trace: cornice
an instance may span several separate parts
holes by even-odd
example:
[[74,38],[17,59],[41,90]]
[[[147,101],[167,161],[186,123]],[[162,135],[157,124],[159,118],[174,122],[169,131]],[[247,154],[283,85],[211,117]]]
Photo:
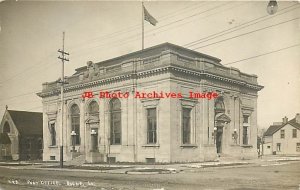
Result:
[[[248,82],[241,80],[235,79],[225,76],[223,76],[211,73],[207,71],[203,70],[196,71],[191,69],[183,68],[179,66],[171,65],[163,67],[157,68],[156,68],[143,71],[137,72],[137,78],[143,78],[159,74],[171,72],[175,71],[183,74],[192,75],[196,77],[205,78],[216,80],[228,83],[245,87],[254,90],[258,91],[264,88],[263,87],[263,86],[256,84],[252,84]],[[134,78],[136,74],[133,73],[111,77],[107,78],[84,83],[83,82],[71,85],[69,85],[64,88],[64,92],[76,91],[81,89],[90,88],[103,85],[114,83],[124,80],[129,80]],[[36,94],[42,98],[61,94],[60,93],[60,89],[58,88],[56,89],[38,93]]]

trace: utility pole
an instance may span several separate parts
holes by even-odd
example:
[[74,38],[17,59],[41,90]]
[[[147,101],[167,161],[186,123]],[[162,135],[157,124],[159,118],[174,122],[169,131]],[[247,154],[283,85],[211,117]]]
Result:
[[63,117],[64,113],[64,83],[65,85],[64,76],[64,65],[65,61],[69,61],[69,59],[65,58],[67,57],[65,56],[70,54],[64,51],[64,44],[65,32],[63,32],[63,43],[62,50],[59,49],[58,52],[62,54],[58,57],[62,62],[62,69],[61,82],[60,80],[61,86],[61,137],[60,154],[60,168],[63,168],[63,131],[64,121]]

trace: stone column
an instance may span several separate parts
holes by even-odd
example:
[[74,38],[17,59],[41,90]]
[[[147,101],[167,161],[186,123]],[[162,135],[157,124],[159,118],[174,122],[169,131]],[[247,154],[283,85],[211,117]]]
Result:
[[83,153],[85,152],[86,146],[86,133],[85,116],[85,103],[84,99],[81,99],[80,102],[80,107],[79,105],[80,109],[80,152]]
[[214,111],[214,101],[212,100],[207,101],[208,103],[208,119],[209,135],[209,144],[214,144],[214,140],[212,134],[214,131],[214,124],[215,126],[214,121],[215,114]]
[[203,144],[209,144],[210,142],[210,134],[208,133],[212,133],[211,132],[209,128],[209,103],[207,99],[203,98],[201,101],[201,112],[203,113],[200,113],[202,122],[202,129],[203,127],[202,131],[203,135],[202,133]]

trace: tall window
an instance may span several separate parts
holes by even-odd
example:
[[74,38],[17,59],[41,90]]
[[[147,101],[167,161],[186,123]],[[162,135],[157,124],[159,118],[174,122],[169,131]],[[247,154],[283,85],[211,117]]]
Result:
[[293,138],[297,138],[297,129],[293,129],[292,132],[292,136]]
[[55,123],[51,123],[50,126],[50,130],[49,128],[50,132],[51,141],[50,145],[52,146],[55,146],[56,144],[56,136]]
[[280,138],[284,139],[285,137],[285,130],[280,130]]
[[110,142],[112,145],[115,144],[121,144],[121,103],[119,99],[115,98],[113,98],[110,102],[110,114],[111,118],[110,129]]
[[247,126],[243,126],[243,143],[244,145],[248,145],[248,127]]
[[191,116],[190,118],[191,113],[191,109],[189,108],[183,108],[182,111],[182,143],[185,144],[190,144],[191,142]]
[[148,109],[147,110],[147,143],[149,144],[153,144],[157,143],[157,125],[156,112],[156,108],[150,108]]
[[98,115],[99,113],[99,106],[97,102],[96,101],[92,101],[89,105],[88,110],[89,115],[96,116],[100,116]]
[[10,127],[8,123],[9,122],[5,122],[3,129],[3,133],[10,133]]
[[249,137],[248,133],[249,133],[248,127],[250,127],[249,118],[249,116],[247,115],[243,115],[243,143],[244,145],[248,145],[249,141]]
[[75,145],[80,145],[80,111],[78,105],[74,104],[71,107],[71,130],[74,131],[75,131],[76,135],[75,141]]

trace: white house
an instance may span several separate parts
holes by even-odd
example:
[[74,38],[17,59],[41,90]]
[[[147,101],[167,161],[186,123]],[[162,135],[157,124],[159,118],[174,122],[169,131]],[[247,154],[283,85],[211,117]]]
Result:
[[263,152],[264,155],[272,154],[285,155],[300,155],[300,115],[298,112],[295,117],[291,120],[289,120],[289,122],[287,117],[283,118],[283,122],[281,123],[276,123],[270,126],[264,135],[264,139]]

